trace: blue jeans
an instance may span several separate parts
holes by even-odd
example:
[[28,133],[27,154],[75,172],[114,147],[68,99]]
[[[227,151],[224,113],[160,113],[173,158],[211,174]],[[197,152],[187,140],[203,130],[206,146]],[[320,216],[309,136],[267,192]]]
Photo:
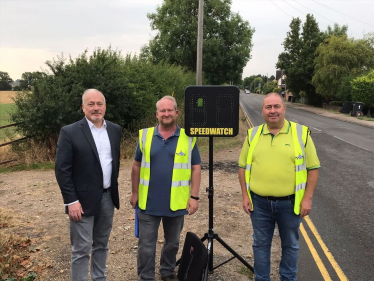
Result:
[[270,276],[270,257],[271,247],[275,224],[278,225],[282,249],[282,256],[279,271],[281,281],[297,281],[297,275],[298,259],[299,247],[298,243],[299,237],[299,229],[301,218],[294,213],[294,198],[288,200],[276,201],[271,201],[252,193],[252,200],[254,207],[251,217],[253,229],[254,272],[256,281],[271,281]]

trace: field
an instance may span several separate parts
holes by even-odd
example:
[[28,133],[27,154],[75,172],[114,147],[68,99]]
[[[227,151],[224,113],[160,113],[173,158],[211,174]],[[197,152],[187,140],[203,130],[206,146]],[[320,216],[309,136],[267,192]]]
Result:
[[0,91],[0,105],[2,104],[6,104],[13,103],[13,102],[12,98],[15,97],[16,91]]
[[[16,91],[0,91],[0,126],[6,125],[10,123],[9,116],[10,118],[9,114],[15,107],[13,100],[11,98],[15,96]],[[4,129],[0,129],[0,142],[1,142],[8,137],[7,136],[11,135],[13,131],[13,128],[8,128]]]

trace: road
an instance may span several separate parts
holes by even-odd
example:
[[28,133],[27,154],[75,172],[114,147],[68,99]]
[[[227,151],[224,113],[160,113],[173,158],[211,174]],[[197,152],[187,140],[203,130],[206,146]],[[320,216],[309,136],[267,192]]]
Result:
[[[298,279],[302,281],[331,280],[373,280],[374,272],[373,262],[374,258],[374,237],[373,233],[374,227],[374,129],[325,117],[301,110],[297,110],[289,106],[286,111],[286,119],[306,125],[310,128],[321,164],[317,188],[315,192],[312,211],[308,218],[303,220],[301,228],[305,228],[305,234],[300,233],[300,250]],[[240,102],[254,126],[260,125],[263,121],[261,112],[262,96],[240,93]],[[316,228],[313,234],[313,227],[313,223]]]

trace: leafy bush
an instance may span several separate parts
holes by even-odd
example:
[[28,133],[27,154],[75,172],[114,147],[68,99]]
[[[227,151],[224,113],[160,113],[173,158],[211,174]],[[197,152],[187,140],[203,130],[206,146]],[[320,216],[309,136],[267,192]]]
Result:
[[37,79],[33,84],[34,88],[32,92],[27,91],[19,92],[15,98],[16,110],[11,116],[12,122],[21,122],[17,129],[22,135],[33,135],[36,143],[52,143],[56,141],[61,127],[79,120],[83,117],[81,96],[86,89],[95,88],[101,91],[105,95],[107,106],[106,119],[114,122],[129,130],[135,130],[134,123],[155,112],[155,103],[160,97],[174,93],[177,101],[182,101],[184,97],[184,90],[186,86],[194,84],[195,78],[194,74],[187,72],[180,67],[167,65],[162,63],[154,65],[137,57],[128,55],[124,59],[119,51],[114,51],[110,48],[106,50],[96,49],[90,57],[86,51],[75,59],[70,58],[67,60],[62,57],[46,63],[52,73]]
[[277,93],[281,93],[282,89],[278,87],[277,87],[272,90],[272,91]]
[[341,101],[331,101],[329,104],[329,105],[334,106],[342,106],[343,104],[343,102]]
[[263,91],[265,95],[273,91],[273,90],[276,85],[276,81],[268,81],[270,82],[266,82],[263,87]]
[[353,89],[352,94],[352,99],[356,101],[362,102],[368,107],[374,107],[374,70],[372,70],[369,74],[358,77],[351,82],[352,88]]

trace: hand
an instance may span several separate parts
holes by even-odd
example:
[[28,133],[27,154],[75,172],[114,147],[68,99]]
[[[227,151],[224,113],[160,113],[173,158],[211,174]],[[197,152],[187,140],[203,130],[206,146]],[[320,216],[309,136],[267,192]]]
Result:
[[73,221],[80,221],[82,218],[82,214],[84,214],[83,210],[81,206],[80,202],[77,202],[73,204],[68,206],[68,210],[69,216]]
[[300,204],[300,217],[302,218],[306,216],[311,212],[312,206],[312,201],[313,200],[304,198]]
[[132,193],[132,194],[129,201],[133,208],[134,210],[136,207],[136,205],[138,201],[138,193]]
[[248,196],[243,196],[242,204],[243,208],[243,209],[247,214],[251,215],[252,210],[253,212],[252,205],[252,204]]
[[197,200],[190,198],[188,202],[186,210],[190,213],[188,214],[191,215],[193,214],[198,210],[199,204],[198,200]]

